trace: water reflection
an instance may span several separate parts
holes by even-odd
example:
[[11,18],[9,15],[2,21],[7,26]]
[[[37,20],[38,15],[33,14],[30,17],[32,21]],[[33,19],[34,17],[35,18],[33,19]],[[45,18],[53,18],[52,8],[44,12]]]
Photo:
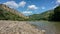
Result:
[[46,34],[60,34],[60,23],[56,22],[52,22],[44,21],[28,21],[28,23],[33,24],[31,25],[37,26],[38,29],[42,30],[46,30]]

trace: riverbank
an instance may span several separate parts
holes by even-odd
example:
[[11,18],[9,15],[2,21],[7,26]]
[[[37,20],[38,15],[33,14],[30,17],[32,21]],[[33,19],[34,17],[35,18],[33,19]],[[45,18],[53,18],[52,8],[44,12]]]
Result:
[[56,22],[54,23],[56,30],[56,34],[60,34],[60,22]]
[[44,21],[29,21],[27,22],[33,25],[37,27],[36,28],[40,29],[41,30],[45,30],[46,31],[45,34],[60,34],[60,22],[56,22]]
[[7,21],[3,20],[3,22],[1,19],[0,24],[0,34],[43,34],[42,30],[38,30],[38,29],[34,27],[36,26],[33,26],[30,24],[24,21]]

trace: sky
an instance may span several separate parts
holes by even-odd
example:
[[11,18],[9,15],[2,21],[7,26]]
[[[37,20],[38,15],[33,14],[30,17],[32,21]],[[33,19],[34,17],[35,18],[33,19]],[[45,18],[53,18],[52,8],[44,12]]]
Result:
[[27,15],[38,14],[46,11],[49,10],[53,9],[60,4],[60,0],[0,0],[0,4],[4,4],[10,7],[11,8],[13,8],[17,10],[27,16]]

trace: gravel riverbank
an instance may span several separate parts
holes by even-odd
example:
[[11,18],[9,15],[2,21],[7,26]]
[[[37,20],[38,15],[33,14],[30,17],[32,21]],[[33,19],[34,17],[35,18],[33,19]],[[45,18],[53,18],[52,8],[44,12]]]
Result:
[[34,28],[36,27],[31,25],[32,24],[27,23],[24,21],[0,21],[0,34],[43,34],[43,32],[42,31],[37,29],[38,28]]

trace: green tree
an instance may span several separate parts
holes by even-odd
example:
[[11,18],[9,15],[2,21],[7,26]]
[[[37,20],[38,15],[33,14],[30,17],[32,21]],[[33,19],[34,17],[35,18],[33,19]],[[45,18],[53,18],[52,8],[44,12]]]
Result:
[[49,20],[54,21],[60,21],[60,6],[56,7],[54,10],[54,14],[53,14],[49,16]]

